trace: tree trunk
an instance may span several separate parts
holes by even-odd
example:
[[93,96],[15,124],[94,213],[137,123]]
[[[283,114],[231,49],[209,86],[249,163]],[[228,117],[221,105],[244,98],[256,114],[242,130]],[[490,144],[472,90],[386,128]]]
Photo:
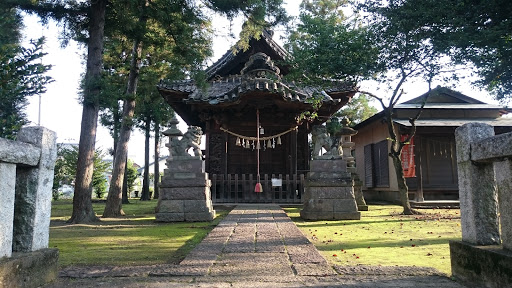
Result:
[[155,154],[154,171],[154,194],[153,198],[155,199],[159,199],[159,188],[160,176],[159,167],[160,147],[160,130],[159,123],[155,121],[155,143],[154,150]]
[[401,161],[400,154],[397,155],[395,154],[391,156],[394,166],[397,177],[397,181],[400,198],[401,203],[403,207],[403,214],[406,215],[411,215],[415,214],[413,209],[411,208],[408,195],[408,189],[404,175],[403,170],[402,162]]
[[150,200],[149,189],[149,157],[150,147],[149,149],[150,141],[150,134],[151,122],[150,117],[145,117],[145,161],[144,166],[143,183],[142,192],[140,200]]
[[113,150],[113,157],[115,157],[115,154],[118,141],[119,137],[121,122],[121,116],[119,112],[119,104],[118,102],[112,112],[113,114],[113,139],[114,143]]
[[135,107],[136,103],[135,98],[137,87],[142,47],[141,41],[136,40],[133,47],[127,91],[123,106],[123,119],[119,138],[119,142],[116,148],[116,152],[112,174],[111,183],[103,215],[103,217],[114,217],[123,216],[124,212],[122,209],[122,185],[125,174],[125,167],[127,163],[128,145],[130,137]]
[[401,159],[401,152],[403,148],[404,143],[400,143],[400,134],[396,130],[394,125],[392,112],[393,112],[392,106],[385,109],[386,120],[388,128],[389,134],[392,144],[389,155],[392,159],[395,170],[400,198],[401,203],[403,207],[403,215],[410,215],[415,214],[410,205],[408,194],[408,189],[405,178],[402,164]]
[[122,193],[122,204],[130,204],[128,195],[129,195],[128,187],[128,183],[126,175],[127,175],[128,167],[128,155],[126,155],[126,160],[125,171],[124,173],[125,177],[123,178]]
[[99,108],[99,96],[100,88],[98,83],[101,77],[102,59],[106,5],[106,0],[91,1],[89,32],[88,51],[83,104],[83,112],[82,116],[77,169],[77,174],[75,180],[75,188],[73,200],[73,209],[72,216],[67,223],[87,223],[99,220],[92,208],[92,185],[93,165]]

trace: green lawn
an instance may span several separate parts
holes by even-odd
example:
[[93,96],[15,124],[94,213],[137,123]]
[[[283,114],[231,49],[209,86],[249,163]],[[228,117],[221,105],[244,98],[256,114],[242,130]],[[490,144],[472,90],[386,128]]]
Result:
[[361,211],[361,220],[323,221],[305,221],[299,218],[299,208],[286,208],[285,210],[296,224],[331,264],[340,265],[351,265],[414,266],[424,266],[433,267],[450,276],[451,273],[449,249],[448,240],[461,240],[460,215],[460,209],[421,209],[422,215],[405,216],[400,214],[402,210],[401,206],[387,205],[369,205],[370,211]]
[[[49,247],[58,248],[60,252],[59,261],[59,266],[114,265],[122,266],[131,265],[143,265],[167,263],[179,263],[192,248],[204,238],[207,234],[228,212],[227,210],[217,210],[217,218],[211,223],[207,222],[185,223],[154,223],[155,216],[154,211],[157,200],[145,201],[131,200],[131,204],[122,205],[127,216],[119,218],[107,218],[98,223],[69,225],[65,221],[70,218],[72,211],[72,200],[61,200],[52,202],[52,211]],[[102,214],[105,203],[93,203],[94,210],[98,215]]]

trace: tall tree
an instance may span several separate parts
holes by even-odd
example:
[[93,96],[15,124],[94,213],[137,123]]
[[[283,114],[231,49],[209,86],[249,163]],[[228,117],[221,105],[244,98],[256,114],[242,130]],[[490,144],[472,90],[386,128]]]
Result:
[[[126,162],[124,158],[118,155],[126,155],[131,131],[134,121],[133,117],[135,112],[137,88],[140,76],[140,71],[144,59],[144,69],[149,67],[151,55],[148,51],[156,45],[162,45],[166,42],[172,43],[170,48],[175,51],[180,50],[183,60],[190,61],[187,65],[200,63],[208,54],[202,54],[201,44],[206,42],[202,30],[206,24],[205,20],[194,7],[188,7],[179,1],[171,4],[160,1],[135,1],[135,7],[123,7],[126,11],[127,24],[128,29],[121,34],[133,40],[133,49],[131,53],[131,60],[127,88],[124,98],[123,111],[123,118],[119,141],[117,146],[110,188],[104,212],[104,217],[113,217],[123,215],[121,203],[121,186],[123,181]],[[143,44],[146,45],[145,52],[146,57],[142,60]],[[185,50],[181,45],[186,46],[190,50]],[[129,13],[133,13],[131,17],[127,16]],[[168,15],[175,16],[169,19]],[[180,43],[175,42],[180,39]]]
[[83,1],[71,0],[56,1],[50,0],[5,0],[4,3],[31,13],[35,13],[41,17],[44,22],[53,19],[64,22],[63,39],[66,44],[71,38],[88,45],[82,102],[83,107],[79,147],[79,157],[73,202],[73,211],[72,216],[68,222],[73,223],[85,223],[99,220],[92,209],[91,196],[92,186],[93,160],[94,156],[99,105],[101,80],[103,41],[106,13],[108,0]]
[[73,211],[72,216],[68,222],[71,223],[83,223],[99,221],[93,210],[91,201],[93,173],[94,169],[94,156],[96,137],[98,119],[101,85],[102,59],[104,36],[105,15],[107,4],[107,0],[90,1],[88,15],[89,21],[88,32],[86,69],[83,93],[83,105],[81,125],[79,145],[79,150],[76,179],[75,184],[75,191],[73,199]]
[[39,60],[45,55],[42,50],[44,42],[44,38],[32,41],[29,48],[22,47],[20,41],[21,17],[15,8],[2,2],[0,5],[0,119],[0,137],[14,139],[18,130],[24,125],[28,123],[24,110],[28,102],[28,98],[34,95],[46,92],[45,86],[54,80],[44,74],[51,68],[51,65],[43,65]]
[[461,64],[465,66],[469,63],[474,64],[476,74],[480,76],[476,84],[491,91],[498,100],[509,101],[512,96],[512,2],[505,0],[490,1],[472,0],[394,0],[390,1],[382,1],[381,5],[373,5],[373,10],[386,16],[389,20],[398,30],[417,29],[425,40],[432,42],[433,48],[440,52],[450,55],[455,64]]
[[[401,141],[400,134],[393,123],[393,108],[402,96],[402,87],[404,83],[412,78],[422,77],[430,82],[440,71],[439,55],[433,50],[431,45],[418,36],[419,31],[414,29],[404,30],[395,29],[383,13],[378,13],[371,9],[372,0],[368,6],[362,6],[372,12],[366,22],[354,22],[339,16],[339,9],[327,14],[321,9],[312,9],[303,3],[303,10],[300,15],[301,22],[298,26],[296,32],[292,33],[289,44],[292,54],[296,58],[295,62],[301,75],[307,75],[313,82],[322,83],[327,79],[336,79],[355,82],[365,79],[375,79],[388,86],[390,91],[388,95],[384,93],[379,95],[366,91],[357,91],[376,99],[381,105],[385,112],[385,116],[391,143],[389,155],[392,159],[397,177],[399,192],[405,215],[414,213],[410,206],[408,199],[408,188],[405,181],[400,155],[403,147],[415,133],[415,121],[419,115],[410,119],[412,126],[409,136],[405,141]],[[316,7],[320,5],[323,1],[304,1]]]

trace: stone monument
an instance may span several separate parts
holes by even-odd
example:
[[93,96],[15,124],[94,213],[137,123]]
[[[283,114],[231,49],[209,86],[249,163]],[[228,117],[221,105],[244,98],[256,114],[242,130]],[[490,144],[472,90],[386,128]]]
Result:
[[[345,219],[356,220],[360,220],[360,212],[358,212],[354,194],[353,182],[351,172],[347,170],[347,161],[343,159],[344,155],[342,140],[342,133],[337,133],[332,137],[326,132],[326,128],[322,125],[314,126],[312,131],[313,147],[313,159],[310,163],[310,172],[308,172],[305,185],[304,202],[304,207],[301,211],[300,214],[303,219],[314,220],[341,220]],[[322,154],[322,147],[327,151]]]
[[[201,127],[190,126],[184,135],[177,127],[178,122],[175,118],[171,120],[171,127],[162,133],[170,138],[168,144],[166,145],[169,149],[170,155],[166,161],[167,169],[164,170],[164,174],[160,187],[160,193],[156,210],[156,222],[181,222],[210,221],[215,218],[215,212],[212,204],[210,187],[211,183],[205,170],[200,147],[202,132]],[[194,156],[187,153],[192,148]],[[181,136],[181,140],[177,138]]]

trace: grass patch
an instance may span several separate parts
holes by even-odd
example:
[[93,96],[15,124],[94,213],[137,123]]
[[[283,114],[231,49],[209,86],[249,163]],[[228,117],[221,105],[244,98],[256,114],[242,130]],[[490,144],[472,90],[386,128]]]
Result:
[[321,221],[303,221],[299,215],[300,208],[285,208],[285,210],[295,223],[331,264],[338,265],[426,266],[433,267],[446,274],[451,275],[449,240],[461,240],[460,215],[460,209],[423,209],[419,210],[425,215],[414,215],[410,216],[400,215],[403,209],[399,206],[389,205],[369,205],[370,211],[361,211],[361,220]]
[[[72,216],[72,200],[61,200],[52,202],[52,210],[49,247],[59,248],[59,267],[98,265],[113,265],[120,266],[161,264],[166,263],[177,264],[208,234],[229,211],[216,209],[217,215],[214,221],[206,222],[156,223],[154,211],[157,201],[148,201],[130,200],[131,204],[124,204],[123,209],[127,216],[119,218],[102,218],[101,222],[90,224],[68,224],[64,222]],[[93,203],[94,211],[100,216],[103,211],[106,203]]]

